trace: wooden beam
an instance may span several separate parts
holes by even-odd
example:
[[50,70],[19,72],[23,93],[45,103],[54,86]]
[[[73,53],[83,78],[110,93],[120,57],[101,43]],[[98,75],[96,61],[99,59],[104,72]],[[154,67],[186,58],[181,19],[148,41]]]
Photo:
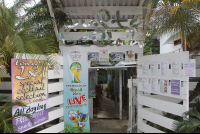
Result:
[[145,0],[140,0],[139,6],[142,6]]
[[[93,32],[61,32],[64,36],[65,40],[78,40],[83,37],[83,36],[88,35],[90,36],[89,40],[92,40],[92,36]],[[123,36],[128,35],[128,37],[126,38],[120,39],[123,40],[131,40],[131,33],[129,32],[111,32],[112,34],[112,39],[110,40],[117,40],[118,38],[122,38]],[[135,34],[133,38],[133,40],[143,40],[141,34],[142,33],[137,33],[139,34]],[[100,38],[100,34],[98,32],[96,35],[97,39]],[[108,36],[106,32],[105,35],[106,36],[104,40],[108,40]],[[59,40],[62,40],[60,36]]]
[[[97,27],[92,24],[88,27],[83,27],[81,20],[83,19],[75,19],[78,21],[78,25],[75,27],[73,28],[80,29],[84,29],[91,28],[95,29],[99,28],[103,28],[103,26],[99,23],[97,19],[93,19],[94,21],[94,22],[98,23],[98,26]],[[112,19],[107,22],[103,22],[109,27],[119,27],[120,28],[118,24],[117,23],[117,22],[113,24],[111,21],[112,21]],[[130,21],[133,19],[128,19],[128,21],[126,22],[121,22],[122,26],[126,26],[130,27]],[[87,24],[87,26],[92,19],[85,19],[85,24]],[[142,19],[138,19],[134,24],[137,24],[143,21]],[[63,28],[65,28],[64,26]]]
[[116,15],[116,11],[119,10],[120,12],[121,10],[120,15],[138,15],[143,14],[143,9],[147,7],[131,6],[111,6],[113,7],[107,6],[101,6],[89,7],[86,6],[82,7],[70,7],[60,8],[60,10],[63,10],[66,14],[67,12],[74,13],[77,15],[97,15],[100,10],[103,9],[107,9],[105,10],[109,11],[110,15]]

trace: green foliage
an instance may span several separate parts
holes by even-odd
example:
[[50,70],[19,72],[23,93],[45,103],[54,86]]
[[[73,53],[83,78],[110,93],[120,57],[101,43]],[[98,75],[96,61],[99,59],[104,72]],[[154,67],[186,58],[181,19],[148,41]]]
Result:
[[200,133],[200,100],[198,99],[195,100],[196,103],[193,109],[189,110],[189,111],[184,113],[184,117],[183,120],[179,120],[181,119],[177,120],[180,122],[174,122],[174,128],[175,132],[180,133]]
[[[12,107],[14,106],[18,106],[25,107],[26,105],[21,102],[6,102],[0,109],[0,132],[7,133],[12,133],[16,132],[15,129],[16,126],[13,126],[12,121],[15,118],[20,116],[24,116],[28,118],[32,121],[32,117],[29,115],[21,113],[21,114],[14,116],[12,116]],[[6,99],[9,99],[5,96],[0,96],[0,102],[1,102]]]

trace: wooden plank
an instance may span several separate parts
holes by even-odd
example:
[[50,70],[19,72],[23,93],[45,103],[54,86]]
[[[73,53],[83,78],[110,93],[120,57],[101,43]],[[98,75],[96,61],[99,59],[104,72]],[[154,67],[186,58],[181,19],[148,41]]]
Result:
[[[106,45],[108,46],[103,47],[104,50],[105,49],[109,50],[109,53],[114,52],[124,52],[124,53],[128,50],[133,50],[137,53],[141,54],[143,53],[143,49],[139,48],[138,46],[134,46],[126,45],[115,47],[117,46],[112,46]],[[99,52],[102,48],[102,47],[99,47],[95,45],[91,45],[90,47],[78,46],[80,45],[71,46],[67,47],[66,45],[64,46],[59,46],[62,51],[71,49],[70,50],[82,51],[95,52]]]
[[[105,9],[105,10],[109,11],[110,15],[116,15],[116,11],[118,10],[122,11],[120,13],[120,15],[139,15],[143,14],[142,10],[146,8],[146,7],[130,6],[112,6],[112,8],[109,6],[100,6],[90,7],[90,9],[89,11],[87,6],[83,6],[85,7],[69,7],[61,8],[59,9],[65,12],[65,13],[69,12],[70,13],[75,13],[75,15],[97,15],[98,13],[101,9]],[[103,14],[102,12],[101,14]]]
[[63,78],[63,69],[61,69],[59,70],[60,74],[55,74],[54,76],[54,70],[48,70],[48,79],[54,79],[59,78]]
[[63,82],[56,82],[54,83],[49,83],[48,85],[48,89],[49,93],[58,92],[59,91],[63,91]]
[[[98,23],[98,26],[94,26],[92,23],[91,25],[87,27],[83,27],[82,20],[83,19],[75,19],[78,21],[78,25],[74,28],[79,29],[86,29],[90,28],[93,29],[102,28],[100,29],[104,28],[99,22],[97,19],[93,19],[94,21],[94,22]],[[118,26],[117,22],[113,24],[111,21],[113,20],[111,19],[107,22],[105,22],[106,24],[109,28],[105,28],[107,29],[112,28],[110,29],[115,28],[119,28],[119,24]],[[126,22],[121,22],[122,26],[126,26],[130,27],[130,21],[133,19],[128,19],[128,21]],[[85,19],[85,24],[86,24],[88,25],[91,20],[92,19]],[[63,31],[67,28],[63,26],[63,27],[58,30],[61,32],[65,32]],[[137,23],[142,22],[142,19],[138,19],[134,24],[139,24]]]
[[64,116],[64,109],[62,108],[57,107],[55,108],[50,108],[49,113],[49,120],[46,121],[33,127],[22,132],[22,133],[37,127],[41,125],[49,122],[60,117]]
[[150,126],[142,122],[138,122],[138,130],[139,128],[142,132],[147,133],[164,133],[164,132]]
[[0,90],[11,90],[12,89],[11,85],[12,87],[11,82],[1,82],[0,86]]
[[200,77],[200,69],[196,69],[196,77]]
[[144,108],[140,109],[139,107],[138,111],[138,115],[139,117],[147,120],[154,123],[164,127],[173,131],[173,128],[172,127],[175,120],[173,120],[169,118],[167,118],[163,116],[153,113],[148,111],[148,108]]
[[[144,105],[149,107],[154,108],[161,111],[167,112],[180,116],[182,116],[183,113],[187,111],[187,107],[183,105],[177,104],[170,102],[160,100],[151,98],[147,96],[139,95],[138,96],[138,104]],[[188,107],[189,109],[189,106]]]
[[56,96],[55,96],[51,98],[49,98],[49,108],[59,105],[64,103],[63,100],[63,95],[58,95]]
[[[92,39],[93,32],[62,32],[63,36],[64,34],[64,39],[67,40],[78,40],[82,38],[83,36],[88,35],[90,36],[89,40],[93,40]],[[123,39],[120,40],[131,40],[131,33],[129,32],[110,32],[112,33],[112,37],[111,40],[118,40],[116,39],[121,38]],[[137,33],[133,36],[133,40],[143,40],[141,35],[138,33]],[[97,40],[101,38],[99,33],[96,34]],[[106,32],[105,34],[105,39],[103,40],[108,40],[108,36]],[[128,37],[127,38],[122,38],[122,37],[126,35],[128,35]],[[62,40],[60,36],[59,39],[60,40]]]
[[41,131],[37,132],[38,133],[58,133],[64,130],[64,122],[60,122],[60,123],[55,125],[51,127],[49,127]]

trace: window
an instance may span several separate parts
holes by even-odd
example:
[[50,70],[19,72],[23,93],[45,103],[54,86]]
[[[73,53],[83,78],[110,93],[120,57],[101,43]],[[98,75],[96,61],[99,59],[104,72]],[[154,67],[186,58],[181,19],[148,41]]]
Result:
[[181,44],[181,39],[179,39],[177,40],[174,41],[174,46]]

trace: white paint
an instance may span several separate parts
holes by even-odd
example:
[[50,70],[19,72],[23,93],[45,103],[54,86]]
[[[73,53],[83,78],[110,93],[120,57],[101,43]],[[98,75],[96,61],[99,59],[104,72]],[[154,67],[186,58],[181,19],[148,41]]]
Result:
[[[138,132],[153,133],[163,132],[154,127],[152,127],[146,124],[143,120],[149,121],[168,129],[173,130],[172,126],[175,120],[163,116],[162,111],[168,113],[175,114],[173,115],[183,116],[182,114],[187,111],[189,110],[189,77],[183,76],[183,69],[181,68],[180,72],[180,76],[173,76],[170,68],[169,71],[169,75],[167,76],[161,76],[160,69],[158,69],[158,74],[157,76],[153,76],[149,73],[150,74],[143,74],[142,71],[142,66],[144,62],[158,62],[159,65],[161,61],[166,61],[170,63],[171,65],[171,61],[180,61],[182,62],[189,59],[189,53],[187,50],[186,52],[174,53],[163,54],[155,55],[143,56],[139,57],[138,62],[137,74],[138,76]],[[142,87],[142,78],[151,78],[164,79],[169,80],[174,79],[182,81],[180,92],[181,92],[180,96],[178,95],[172,95],[171,92],[171,83],[168,87],[168,91],[169,92],[165,93],[160,92],[160,80],[158,83],[158,90],[156,91],[151,91],[149,85],[148,90],[144,90]],[[144,108],[142,107],[143,105],[149,107],[151,108]],[[183,101],[183,104],[177,104],[182,101]],[[149,71],[152,70],[147,67]],[[151,95],[152,93],[156,95]],[[155,110],[157,111],[159,112],[155,112]]]
[[160,36],[160,54],[167,53],[176,52],[174,51],[179,52],[179,48],[181,52],[182,50],[182,45],[181,44],[179,45],[174,46],[174,40],[178,39],[177,38],[169,40],[171,41],[167,41],[171,36],[172,34],[167,34]]

